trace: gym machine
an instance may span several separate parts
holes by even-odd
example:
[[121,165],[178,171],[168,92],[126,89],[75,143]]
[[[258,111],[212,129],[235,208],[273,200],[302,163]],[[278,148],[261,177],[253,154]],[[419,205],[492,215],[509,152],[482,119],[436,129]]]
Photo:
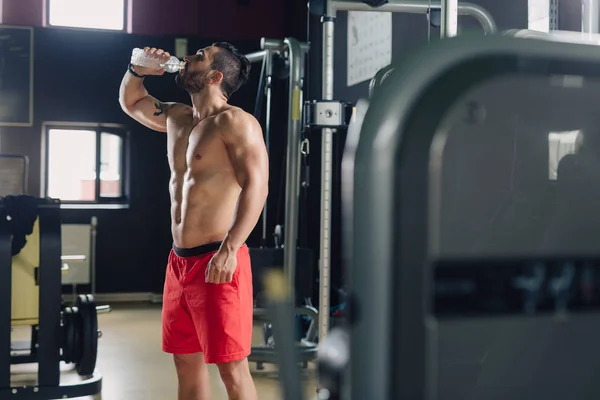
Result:
[[267,247],[267,205],[265,204],[262,215],[262,247],[250,249],[253,271],[255,307],[254,312],[254,320],[264,322],[263,331],[264,346],[253,347],[248,361],[257,362],[257,369],[263,369],[263,363],[277,363],[277,355],[274,349],[276,340],[274,333],[277,329],[273,325],[269,314],[264,308],[262,284],[264,274],[273,269],[279,269],[283,271],[287,283],[292,289],[295,300],[295,315],[311,320],[305,334],[298,342],[296,348],[298,361],[305,365],[317,357],[317,346],[316,341],[318,312],[306,299],[310,297],[313,278],[312,269],[312,252],[308,249],[297,247],[299,219],[299,195],[301,184],[301,157],[306,156],[302,136],[302,101],[304,85],[305,56],[309,49],[308,45],[290,37],[282,40],[262,38],[260,51],[246,55],[250,62],[256,63],[262,61],[262,68],[254,115],[260,120],[262,97],[266,98],[266,113],[264,127],[267,152],[270,148],[271,122],[271,94],[273,78],[288,79],[289,83],[288,92],[287,147],[285,175],[285,220],[283,226],[276,226],[274,235],[275,247]]
[[[330,299],[330,248],[332,153],[332,135],[335,131],[347,128],[353,113],[352,104],[333,100],[333,29],[336,11],[386,11],[428,14],[438,12],[442,17],[442,37],[455,35],[458,13],[472,15],[480,21],[486,33],[493,33],[496,29],[494,21],[488,13],[480,7],[472,4],[457,4],[455,0],[443,1],[438,5],[432,2],[417,2],[413,1],[403,2],[394,1],[386,5],[387,1],[376,2],[344,1],[309,1],[310,13],[322,15],[323,31],[323,89],[322,100],[308,101],[304,104],[303,117],[304,128],[309,131],[322,129],[321,226],[321,242],[319,264],[320,275],[319,304],[319,343],[324,343],[329,327]],[[338,354],[326,345],[319,358],[327,360],[328,354]],[[293,292],[293,281],[288,285],[292,293],[288,294],[290,299],[295,299]],[[321,368],[326,368],[327,361],[319,363]],[[284,393],[290,393],[289,388],[284,388]],[[280,368],[286,368],[281,363]],[[320,396],[324,395],[322,390]]]
[[351,119],[352,109],[348,102],[335,100],[333,92],[334,66],[334,31],[337,11],[366,11],[423,14],[439,13],[441,17],[441,37],[448,37],[456,35],[457,15],[469,15],[478,20],[487,35],[495,33],[497,29],[493,18],[487,11],[478,5],[450,0],[435,1],[403,0],[311,0],[309,4],[310,12],[315,15],[320,15],[323,28],[322,38],[323,42],[322,95],[320,100],[308,101],[305,105],[305,125],[311,129],[322,129],[321,182],[321,228],[320,232],[321,242],[319,257],[320,266],[319,323],[319,341],[323,340],[329,329],[330,289],[331,208],[332,202],[333,134],[338,130],[348,129],[348,123]]
[[[531,143],[547,144],[547,132],[599,125],[593,113],[596,102],[600,65],[600,53],[593,46],[501,37],[453,39],[433,46],[394,66],[397,70],[375,94],[352,130],[345,158],[344,183],[352,187],[350,196],[344,198],[344,216],[351,219],[346,231],[348,244],[355,244],[352,255],[347,254],[353,299],[349,335],[350,366],[345,384],[351,398],[411,399],[502,398],[530,397],[550,399],[599,397],[600,385],[587,371],[597,370],[599,362],[593,333],[600,324],[596,311],[600,308],[597,293],[599,264],[596,248],[583,253],[560,254],[534,248],[510,255],[496,251],[457,254],[442,238],[448,199],[459,178],[443,171],[452,156],[450,148],[483,151],[466,145],[468,128],[491,141],[509,133],[496,127],[497,120],[520,117],[527,142],[521,142],[518,151],[533,162],[524,167],[548,164],[545,156]],[[475,203],[485,201],[465,192],[464,216]],[[595,232],[593,220],[577,228]],[[508,226],[507,236],[524,226]],[[569,83],[569,76],[583,83],[575,86]],[[454,237],[461,237],[466,232],[454,231]],[[473,113],[473,100],[478,103],[477,112]],[[547,178],[542,168],[537,178]],[[527,190],[538,190],[535,185],[527,185]],[[378,309],[378,313],[360,311]]]
[[[445,215],[454,211],[448,200],[464,175],[445,171],[456,157],[466,157],[465,147],[473,152],[496,151],[496,143],[510,133],[497,121],[518,120],[525,139],[516,145],[527,161],[512,172],[522,179],[529,177],[520,190],[540,191],[540,184],[547,186],[547,136],[549,132],[580,128],[597,137],[600,123],[596,109],[600,84],[600,54],[595,46],[497,36],[457,38],[432,45],[393,66],[396,71],[370,101],[360,100],[351,123],[343,163],[344,246],[351,289],[349,327],[332,330],[319,348],[320,380],[328,386],[322,389],[318,399],[477,399],[525,397],[551,399],[600,397],[600,386],[594,372],[600,367],[596,330],[600,327],[600,264],[597,241],[592,238],[583,250],[538,248],[535,242],[515,253],[473,250],[459,254],[443,238]],[[579,180],[567,187],[569,199],[565,208],[552,210],[550,217],[584,213],[574,220],[566,217],[558,228],[562,243],[578,245],[572,233],[594,238],[600,230],[594,193],[600,192],[594,163],[587,172],[592,180]],[[486,200],[480,194],[464,191],[461,215],[467,215]],[[281,313],[289,302],[283,292],[271,289],[272,312]],[[516,168],[510,157],[507,163],[488,165],[488,169]],[[505,237],[518,232],[524,225],[503,226]],[[295,388],[296,382],[284,382],[286,395]],[[467,146],[474,136],[482,138],[477,147]],[[284,376],[294,373],[292,365],[284,364]],[[467,229],[461,228],[452,237],[464,237]],[[287,399],[302,398],[294,392]]]
[[[5,347],[0,353],[0,398],[30,399],[72,398],[99,394],[102,387],[102,378],[95,370],[98,340],[101,334],[98,328],[97,313],[110,311],[110,307],[96,307],[92,295],[80,295],[73,306],[62,305],[61,282],[62,265],[61,254],[61,227],[60,200],[22,195],[0,197],[0,272],[0,289],[4,299],[0,303],[0,346]],[[38,382],[31,386],[11,386],[11,364],[38,363]],[[31,341],[27,354],[21,354],[22,348],[17,348],[11,341],[11,327],[31,325]],[[61,362],[74,364],[81,381],[68,384],[61,384],[60,369]]]

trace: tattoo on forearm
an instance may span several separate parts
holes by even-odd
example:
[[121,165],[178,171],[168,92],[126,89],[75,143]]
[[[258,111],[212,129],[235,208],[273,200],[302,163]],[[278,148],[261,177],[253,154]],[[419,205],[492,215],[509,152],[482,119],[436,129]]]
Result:
[[155,104],[155,108],[158,110],[153,113],[154,116],[159,116],[165,113],[167,108],[165,104],[161,103],[160,101],[156,101]]

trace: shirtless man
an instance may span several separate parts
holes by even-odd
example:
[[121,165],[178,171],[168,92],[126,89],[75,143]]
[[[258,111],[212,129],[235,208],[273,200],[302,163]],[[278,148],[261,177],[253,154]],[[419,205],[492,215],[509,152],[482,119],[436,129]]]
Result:
[[[190,94],[193,107],[182,104],[162,102],[148,94],[143,84],[146,75],[163,75],[165,71],[130,65],[122,81],[120,92],[120,106],[131,117],[147,127],[167,134],[168,159],[171,170],[170,186],[173,245],[168,261],[163,299],[162,323],[163,327],[163,351],[173,354],[179,383],[178,400],[206,400],[211,398],[207,364],[216,364],[230,400],[257,400],[257,394],[249,369],[247,358],[251,350],[253,303],[252,276],[248,249],[245,242],[257,223],[268,194],[268,158],[260,124],[252,115],[228,104],[228,98],[248,80],[250,62],[229,43],[216,43],[184,58],[185,67],[176,77],[176,83]],[[155,48],[145,48],[146,52],[168,60],[171,54]]]

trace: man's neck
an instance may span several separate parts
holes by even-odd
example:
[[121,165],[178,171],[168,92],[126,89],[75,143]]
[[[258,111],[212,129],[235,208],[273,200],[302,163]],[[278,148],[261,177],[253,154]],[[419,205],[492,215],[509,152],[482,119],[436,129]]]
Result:
[[217,114],[228,106],[227,100],[220,90],[216,91],[211,87],[207,87],[200,92],[191,95],[194,116],[200,120],[202,120],[206,118]]

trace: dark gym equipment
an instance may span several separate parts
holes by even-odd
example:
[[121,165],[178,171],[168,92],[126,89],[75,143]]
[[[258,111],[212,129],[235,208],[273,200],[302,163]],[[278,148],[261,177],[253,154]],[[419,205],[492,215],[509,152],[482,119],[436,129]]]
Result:
[[[271,76],[280,79],[288,79],[288,115],[285,190],[285,222],[282,230],[278,224],[274,238],[275,248],[269,248],[267,241],[267,209],[264,205],[262,219],[262,247],[249,249],[252,262],[255,306],[254,311],[254,320],[268,324],[272,321],[266,311],[262,285],[262,276],[273,270],[282,270],[287,278],[290,290],[295,293],[296,315],[307,317],[311,321],[304,337],[297,341],[297,356],[304,365],[317,357],[316,330],[318,312],[311,306],[313,266],[313,257],[310,249],[301,248],[298,242],[299,220],[299,197],[301,182],[302,127],[302,97],[304,77],[305,59],[309,46],[292,38],[278,40],[263,38],[261,42],[262,58],[252,54],[247,57],[255,61],[262,60],[265,82],[264,87],[267,96],[265,138],[268,147],[269,136]],[[262,368],[264,363],[277,363],[277,327],[272,325],[272,336],[267,324],[265,335],[265,345],[253,347],[248,361],[257,363],[258,370]],[[254,115],[260,115],[257,110]]]
[[66,363],[75,363],[77,371],[80,376],[87,376],[92,375],[95,369],[98,344],[98,332],[97,313],[96,306],[91,295],[79,295],[75,307],[66,307],[63,312],[63,358]]
[[[97,307],[91,295],[79,295],[76,304],[72,307],[63,307],[61,329],[61,360],[68,364],[74,364],[78,375],[85,377],[93,375],[95,371],[99,333],[97,319]],[[11,350],[15,353],[11,354],[11,364],[22,364],[39,362],[37,350],[39,343],[38,339],[39,325],[33,325],[30,344],[23,346],[18,343],[11,343]],[[29,353],[22,354],[18,352],[29,349]]]
[[[350,195],[344,197],[345,231],[352,255],[347,257],[351,290],[350,367],[345,383],[353,399],[549,399],[594,399],[600,397],[600,386],[594,372],[600,368],[600,354],[595,333],[600,327],[597,281],[590,272],[599,268],[597,236],[600,231],[595,204],[600,183],[594,167],[585,171],[592,179],[561,194],[561,185],[548,180],[548,133],[577,130],[588,132],[597,155],[600,93],[600,53],[596,46],[496,37],[462,37],[433,44],[395,65],[396,70],[375,93],[362,120],[350,129],[345,160],[352,167],[344,171],[344,185],[351,185]],[[493,218],[508,196],[511,210]]]
[[272,60],[273,66],[273,76],[278,79],[288,79],[290,72],[290,62],[288,58],[283,56],[279,53],[275,53]]
[[309,0],[308,5],[309,11],[311,15],[320,16],[321,16],[325,13],[326,1],[327,0]]
[[[255,299],[259,299],[262,297],[263,287],[262,281],[264,276],[272,269],[283,269],[283,248],[250,248],[249,251],[251,259],[253,271],[253,290]],[[295,305],[305,304],[307,300],[312,296],[313,284],[313,252],[307,248],[297,248],[296,255],[297,268],[295,272]]]
[[[310,324],[303,338],[296,345],[298,359],[305,366],[317,357],[317,333],[318,311],[309,305],[313,287],[313,255],[311,249],[297,248],[296,259],[297,263],[295,285],[295,315],[309,317]],[[266,301],[263,282],[265,276],[274,270],[283,271],[283,261],[284,257],[283,248],[250,248],[250,253],[253,270],[253,280],[254,298],[257,303],[254,313],[254,321],[263,322],[267,325],[274,324],[266,308],[268,305]],[[263,346],[256,346],[252,348],[252,352],[249,358],[249,362],[256,362],[259,370],[263,368],[263,363],[276,363],[278,354],[273,350],[275,346],[265,342]],[[277,330],[273,327],[265,326],[265,335],[263,339],[268,342],[271,335]],[[277,339],[273,337],[274,341],[278,343]]]
[[[376,8],[370,6],[359,0],[348,0],[340,1],[324,0],[310,2],[311,13],[322,12],[320,20],[322,27],[322,90],[316,101],[334,101],[334,82],[335,78],[334,69],[334,54],[337,13],[345,11],[367,11],[421,14],[426,15],[432,7],[452,11],[443,13],[443,18],[447,21],[456,19],[457,15],[470,15],[477,19],[487,34],[491,34],[497,31],[496,25],[492,16],[483,8],[475,4],[459,2],[455,7],[447,7],[447,0],[432,0],[412,1],[392,0]],[[323,338],[328,333],[329,325],[330,300],[329,295],[331,271],[331,251],[333,247],[331,241],[333,198],[331,191],[333,184],[334,156],[334,129],[324,128],[321,133],[321,215],[320,234],[321,242],[319,258],[320,266],[319,337]],[[448,35],[456,23],[447,23],[439,33],[444,37]]]
[[[355,121],[349,128],[343,167],[344,248],[350,286],[348,326],[332,329],[319,348],[321,381],[318,399],[548,399],[599,399],[600,385],[596,375],[600,367],[600,348],[596,346],[600,320],[600,261],[598,257],[600,178],[600,54],[596,46],[496,37],[462,37],[432,44],[395,65],[396,71],[370,101],[358,101]],[[572,154],[578,165],[562,182],[549,179],[549,141],[552,135],[575,131],[584,135],[584,144]],[[496,221],[494,217],[503,206],[507,190],[513,199],[511,211]],[[519,212],[528,201],[528,213]]]
[[[0,347],[4,345],[4,351],[0,350],[0,399],[52,399],[82,397],[100,393],[102,388],[102,377],[94,371],[97,351],[98,330],[96,305],[90,296],[80,296],[75,307],[63,307],[61,303],[61,224],[59,200],[36,198],[29,196],[19,196],[18,200],[36,203],[36,210],[39,221],[39,249],[40,253],[38,273],[39,291],[39,324],[32,326],[31,354],[10,354],[17,349],[11,347],[11,288],[12,264],[11,243],[12,227],[7,217],[14,223],[18,215],[8,216],[5,204],[5,198],[0,198],[0,292],[2,296],[0,303]],[[33,363],[39,364],[37,384],[33,386],[25,386],[11,387],[10,364]],[[61,360],[74,363],[79,374],[83,377],[82,381],[70,384],[60,384],[60,364]]]
[[369,98],[371,98],[378,87],[382,85],[387,78],[393,73],[394,69],[392,65],[389,65],[379,70],[371,80],[369,84]]

